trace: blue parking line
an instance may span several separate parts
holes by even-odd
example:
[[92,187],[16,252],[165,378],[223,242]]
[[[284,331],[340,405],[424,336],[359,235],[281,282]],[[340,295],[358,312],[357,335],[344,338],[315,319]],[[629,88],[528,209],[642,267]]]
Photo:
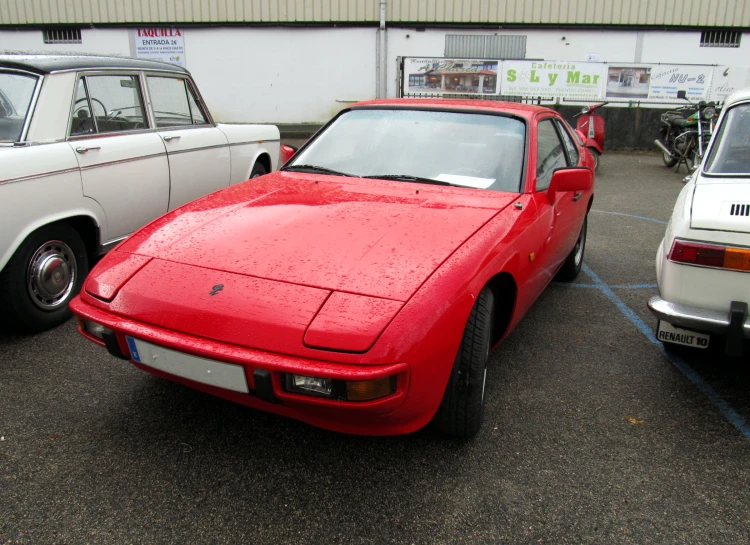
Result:
[[667,352],[661,342],[657,340],[652,329],[612,291],[611,287],[604,283],[596,273],[584,263],[583,270],[593,281],[595,285],[648,339],[652,344],[657,345],[667,359],[705,394],[727,420],[739,430],[746,438],[750,439],[750,428],[743,419],[715,389],[711,386],[681,358]]
[[590,212],[602,213],[607,214],[616,215],[635,218],[653,222],[660,224],[667,224],[667,222],[665,221],[647,217],[629,214],[617,212],[600,210],[596,210],[592,209]]

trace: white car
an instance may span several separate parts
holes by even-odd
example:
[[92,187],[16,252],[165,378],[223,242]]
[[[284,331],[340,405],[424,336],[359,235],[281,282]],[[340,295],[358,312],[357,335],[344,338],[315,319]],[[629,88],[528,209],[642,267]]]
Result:
[[188,71],[172,64],[116,57],[0,54],[0,307],[0,318],[16,328],[34,332],[54,326],[70,317],[68,303],[78,291],[92,261],[142,226],[169,211],[206,194],[277,169],[279,165],[280,137],[278,128],[271,125],[222,125],[214,122]]
[[657,278],[660,296],[651,298],[648,305],[659,320],[657,338],[664,343],[706,348],[711,342],[724,341],[726,353],[732,356],[742,356],[746,338],[750,337],[750,322],[747,317],[750,300],[750,88],[736,92],[727,98],[718,126],[701,167],[681,191],[656,258]]

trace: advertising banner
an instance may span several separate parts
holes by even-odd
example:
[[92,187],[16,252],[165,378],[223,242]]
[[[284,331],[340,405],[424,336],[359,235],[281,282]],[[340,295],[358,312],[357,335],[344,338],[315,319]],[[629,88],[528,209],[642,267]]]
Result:
[[176,28],[138,28],[134,33],[135,51],[138,58],[167,62],[185,67],[185,52],[183,31]]
[[498,60],[455,59],[437,58],[404,58],[403,95],[436,94],[460,94],[493,95],[498,94]]
[[651,69],[651,65],[608,65],[607,69],[606,96],[607,99],[627,98],[630,99],[647,99],[649,96]]
[[728,95],[739,89],[746,87],[750,87],[750,66],[731,66],[721,65],[713,68],[713,75],[711,81],[709,96],[709,100],[723,102]]
[[655,65],[651,68],[650,81],[649,99],[677,99],[677,91],[685,90],[688,98],[698,100],[702,100],[708,97],[714,67],[708,66],[684,65]]
[[605,66],[603,63],[571,62],[561,61],[502,61],[501,94],[511,96],[529,96],[558,97],[570,99],[598,99],[603,95]]

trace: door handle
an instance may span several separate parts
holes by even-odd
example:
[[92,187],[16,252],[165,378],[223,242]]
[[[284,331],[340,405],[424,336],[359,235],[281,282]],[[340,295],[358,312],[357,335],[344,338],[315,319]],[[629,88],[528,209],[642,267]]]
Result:
[[574,202],[578,200],[582,197],[582,192],[579,192],[574,195],[573,200]]
[[168,142],[169,141],[179,139],[182,137],[178,135],[179,136],[165,136],[164,135],[163,140]]
[[75,148],[75,151],[80,154],[84,154],[88,152],[89,151],[95,150],[99,150],[102,148],[97,146],[98,147],[79,147]]

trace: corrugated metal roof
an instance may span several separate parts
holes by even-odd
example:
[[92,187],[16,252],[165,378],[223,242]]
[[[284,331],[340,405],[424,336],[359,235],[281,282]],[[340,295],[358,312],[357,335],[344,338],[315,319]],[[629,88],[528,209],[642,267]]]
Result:
[[[387,20],[392,23],[408,23],[540,24],[641,25],[723,27],[750,27],[750,0],[387,0]],[[377,22],[379,18],[379,0],[0,0],[0,25],[53,24],[138,24],[219,23],[223,22],[248,23]]]

